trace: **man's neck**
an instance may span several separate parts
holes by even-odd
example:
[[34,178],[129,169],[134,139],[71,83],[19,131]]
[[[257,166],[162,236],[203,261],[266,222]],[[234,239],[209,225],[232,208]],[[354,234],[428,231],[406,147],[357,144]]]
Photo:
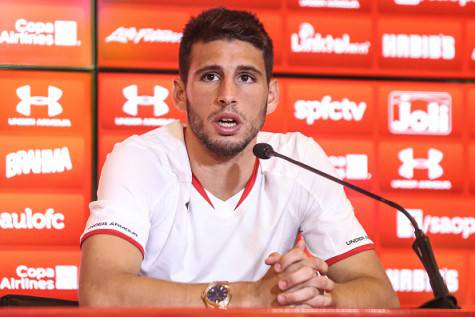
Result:
[[251,142],[244,150],[235,156],[229,157],[225,157],[217,156],[210,151],[193,133],[188,127],[185,131],[185,141],[192,171],[195,176],[200,182],[205,189],[221,200],[227,200],[245,187],[252,174],[255,161],[255,158],[252,152],[252,148],[255,142]]

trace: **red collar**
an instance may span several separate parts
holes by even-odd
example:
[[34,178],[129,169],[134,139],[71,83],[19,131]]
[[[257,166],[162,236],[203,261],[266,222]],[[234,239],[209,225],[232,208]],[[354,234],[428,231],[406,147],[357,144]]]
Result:
[[[250,192],[257,178],[257,174],[259,165],[259,160],[256,158],[252,174],[245,187],[240,199],[239,200],[235,208],[236,210],[248,195]],[[195,188],[208,203],[214,208],[214,207],[204,188],[198,179],[197,179],[193,173],[192,174],[192,184]]]

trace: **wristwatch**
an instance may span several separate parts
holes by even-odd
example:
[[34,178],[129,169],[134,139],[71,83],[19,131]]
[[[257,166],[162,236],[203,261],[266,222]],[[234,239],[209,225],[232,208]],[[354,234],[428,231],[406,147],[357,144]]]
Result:
[[231,290],[228,282],[224,281],[216,281],[208,284],[208,285],[203,292],[201,296],[204,303],[206,307],[210,308],[214,308],[225,309],[227,308],[231,300]]

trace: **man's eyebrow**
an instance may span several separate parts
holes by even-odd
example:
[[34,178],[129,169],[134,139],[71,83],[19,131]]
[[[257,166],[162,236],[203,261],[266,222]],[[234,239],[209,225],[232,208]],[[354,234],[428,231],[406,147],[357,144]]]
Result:
[[208,71],[222,71],[222,67],[218,65],[213,64],[211,65],[207,65],[202,67],[198,69],[197,69],[195,73],[202,73]]
[[246,71],[255,73],[259,75],[262,75],[262,72],[257,68],[253,66],[249,65],[239,65],[237,68],[238,71]]

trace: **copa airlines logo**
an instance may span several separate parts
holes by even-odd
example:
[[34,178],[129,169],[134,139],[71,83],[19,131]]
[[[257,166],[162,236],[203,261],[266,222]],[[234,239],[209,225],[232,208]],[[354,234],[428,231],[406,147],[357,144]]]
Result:
[[325,54],[348,55],[366,55],[369,53],[370,43],[369,41],[361,42],[352,42],[349,34],[345,33],[340,37],[335,37],[332,35],[323,35],[320,33],[316,32],[312,24],[305,22],[300,24],[299,31],[300,32],[291,34],[291,51],[297,53],[318,53]]
[[0,33],[0,45],[20,45],[51,46],[80,46],[81,42],[76,38],[78,37],[77,22],[68,20],[58,20],[51,22],[28,21],[27,19],[21,18],[16,20],[14,27],[14,30],[2,30]]
[[368,171],[368,156],[365,154],[345,154],[347,155],[329,156],[330,160],[336,171],[338,175],[341,179],[358,180],[366,180],[372,177],[371,176]]
[[7,154],[5,159],[6,165],[6,170],[5,175],[7,179],[23,175],[36,174],[50,174],[63,173],[73,169],[70,152],[68,147],[59,147],[61,148],[45,149],[30,149],[13,152]]
[[358,9],[360,8],[360,4],[359,0],[299,0],[299,6],[302,7],[325,8],[351,9]]
[[425,2],[426,4],[427,2],[434,3],[457,3],[459,6],[464,7],[468,4],[473,3],[475,3],[475,0],[394,0],[394,3],[398,5],[409,6],[418,6]]
[[[441,165],[444,156],[442,152],[431,147],[427,152],[427,157],[419,158],[414,157],[414,148],[406,148],[399,152],[398,157],[401,162],[398,172],[399,175],[405,179],[392,180],[390,184],[393,189],[423,189],[448,190],[452,188],[452,182],[449,180],[436,180],[443,176],[444,171]],[[417,170],[427,170],[427,179],[419,180],[414,179],[414,171]]]
[[[460,236],[465,240],[475,233],[475,217],[439,216],[425,215],[422,209],[407,209],[409,213],[413,216],[421,229],[425,233],[445,235]],[[408,219],[402,213],[397,213],[397,237],[402,239],[414,237],[414,229]]]
[[384,33],[382,39],[382,57],[389,58],[419,59],[428,60],[454,60],[456,53],[456,42],[454,37],[450,35],[440,34],[425,35],[419,34]]
[[294,104],[294,115],[296,119],[305,120],[308,125],[312,125],[316,120],[347,121],[354,121],[358,122],[362,120],[368,105],[364,101],[358,102],[353,101],[347,98],[344,98],[340,100],[333,100],[331,96],[326,95],[320,100],[297,100]]
[[[27,126],[50,127],[63,127],[68,128],[72,126],[70,119],[62,118],[53,118],[63,113],[63,108],[59,101],[64,93],[60,88],[53,86],[48,86],[47,96],[32,96],[30,85],[25,85],[16,89],[16,93],[19,99],[19,101],[15,108],[17,113],[21,114],[24,117],[12,117],[8,118],[8,126]],[[38,108],[46,108],[48,117],[44,118],[32,117]]]
[[[389,94],[389,116],[389,129],[391,133],[396,134],[425,135],[447,135],[451,133],[452,127],[451,123],[452,119],[451,115],[452,101],[451,95],[446,92],[402,91],[394,91]],[[425,109],[414,109],[414,104],[421,104],[425,105]]]
[[182,33],[166,29],[140,28],[138,29],[134,27],[119,27],[109,35],[105,39],[106,43],[115,42],[125,44],[131,43],[135,44],[146,43],[179,43],[182,37]]
[[78,268],[74,265],[57,265],[54,267],[33,267],[25,265],[18,265],[15,272],[17,276],[9,277],[3,277],[0,282],[0,290],[78,290]]
[[[122,107],[123,112],[130,116],[126,117],[116,117],[114,121],[117,126],[162,126],[170,123],[174,119],[160,118],[156,118],[167,114],[169,111],[169,107],[165,101],[169,94],[169,90],[156,84],[153,89],[153,95],[138,95],[138,85],[129,85],[122,90],[124,96],[126,100]],[[154,117],[149,117],[145,118],[141,117],[137,117],[139,113],[139,108],[144,107],[152,107]]]
[[15,212],[0,212],[0,229],[9,230],[7,229],[20,230],[58,230],[62,230],[65,228],[64,221],[64,214],[57,212],[52,208],[47,208],[45,212],[35,212],[30,208],[25,208],[23,212],[19,213]]
[[[432,292],[432,290],[428,276],[425,270],[421,269],[386,269],[386,273],[390,280],[393,287],[396,292],[411,292],[415,293],[420,292]],[[440,272],[450,292],[456,292],[459,288],[459,273],[456,269],[440,268]]]

